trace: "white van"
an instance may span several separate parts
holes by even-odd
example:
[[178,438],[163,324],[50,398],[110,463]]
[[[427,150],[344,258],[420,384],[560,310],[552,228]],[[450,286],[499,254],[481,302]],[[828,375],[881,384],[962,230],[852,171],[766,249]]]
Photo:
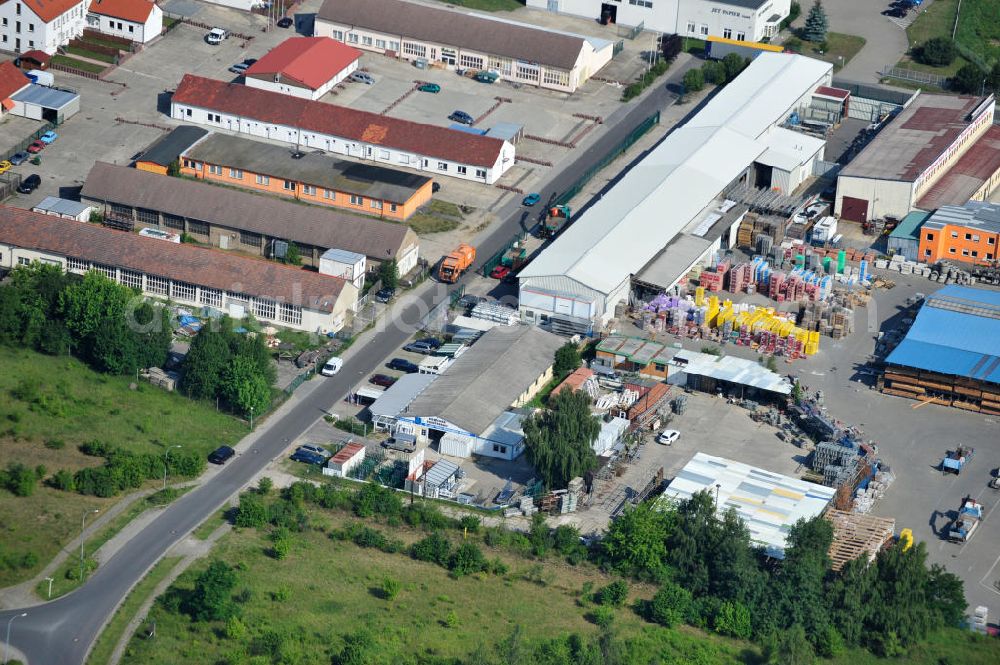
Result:
[[211,45],[217,45],[227,38],[228,34],[226,30],[216,27],[210,30],[205,39]]
[[320,372],[323,376],[333,376],[339,372],[343,365],[343,359],[339,357],[331,357],[323,366]]

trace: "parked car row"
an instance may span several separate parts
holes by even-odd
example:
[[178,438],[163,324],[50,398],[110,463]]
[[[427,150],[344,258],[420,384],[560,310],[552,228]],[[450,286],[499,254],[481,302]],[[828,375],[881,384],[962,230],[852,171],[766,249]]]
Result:
[[894,0],[887,9],[882,12],[883,15],[895,18],[904,18],[910,10],[915,8],[920,3],[913,0]]
[[291,460],[319,466],[325,465],[326,461],[333,455],[329,451],[322,447],[314,444],[303,444],[296,449],[290,457]]

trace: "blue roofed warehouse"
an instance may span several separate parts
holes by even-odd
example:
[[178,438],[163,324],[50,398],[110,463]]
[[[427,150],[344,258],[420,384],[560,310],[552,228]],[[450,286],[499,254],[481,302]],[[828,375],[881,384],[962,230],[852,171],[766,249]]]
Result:
[[926,299],[906,336],[885,360],[887,365],[883,379],[883,393],[931,401],[972,411],[1000,415],[1000,292],[954,285],[937,290]]

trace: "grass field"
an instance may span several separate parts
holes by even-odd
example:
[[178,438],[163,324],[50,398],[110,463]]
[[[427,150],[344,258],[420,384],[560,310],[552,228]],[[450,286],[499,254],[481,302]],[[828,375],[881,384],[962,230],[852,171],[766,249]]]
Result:
[[105,62],[112,64],[115,62],[115,56],[110,55],[93,51],[77,46],[66,46],[65,48],[66,52],[72,55],[76,55],[98,61]]
[[[245,434],[245,425],[213,408],[141,382],[136,390],[129,390],[130,378],[97,374],[70,356],[58,358],[0,346],[0,436],[0,468],[17,461],[32,467],[44,465],[49,475],[60,469],[74,470],[103,464],[103,458],[85,456],[76,449],[79,444],[95,439],[141,452],[163,452],[163,444],[179,444],[204,454],[223,443],[232,444]],[[31,577],[53,558],[61,546],[79,533],[82,512],[95,508],[105,511],[117,498],[102,499],[51,489],[40,483],[31,497],[16,497],[0,489],[0,551],[15,555],[33,552],[38,561],[29,568],[0,570],[0,588]]]
[[440,0],[450,5],[459,6],[475,10],[494,12],[501,11],[512,11],[525,6],[524,0]]
[[115,648],[122,636],[128,624],[136,614],[141,606],[152,594],[156,586],[170,574],[174,568],[183,557],[162,558],[150,571],[133,589],[121,605],[100,635],[88,657],[87,665],[107,665]]
[[[959,0],[936,0],[925,10],[921,8],[919,17],[907,28],[907,35],[911,48],[922,44],[933,37],[942,37],[951,38],[957,10],[959,5]],[[942,67],[936,67],[923,64],[906,55],[898,62],[897,67],[926,72],[948,77],[953,75],[968,62],[958,55],[950,66]],[[969,6],[983,0],[963,0],[962,12],[965,16]],[[997,0],[986,0],[995,4]],[[893,85],[898,84],[894,78]]]
[[[438,566],[328,538],[324,531],[341,526],[347,519],[344,514],[311,508],[311,530],[295,535],[291,555],[279,562],[264,554],[271,544],[260,530],[235,530],[220,540],[212,555],[238,568],[236,595],[240,600],[240,618],[248,633],[229,637],[223,622],[199,623],[157,605],[147,617],[156,623],[157,640],[132,638],[123,665],[169,665],[246,661],[246,654],[281,641],[282,662],[327,663],[344,635],[364,625],[388,651],[445,658],[465,658],[482,643],[489,647],[506,637],[517,624],[529,642],[575,633],[586,637],[598,633],[592,622],[594,606],[583,592],[585,585],[599,588],[610,580],[590,564],[571,566],[553,558],[542,563],[485,547],[488,559],[499,555],[510,567],[504,576],[479,575],[455,579]],[[670,630],[647,624],[628,606],[613,610],[616,634],[629,641],[637,662],[694,663],[701,665],[756,665],[763,661],[756,646],[683,627]],[[964,664],[981,665],[995,664],[994,644],[954,630],[940,633],[900,662],[916,665]],[[825,663],[832,665],[884,665],[887,661],[857,649]],[[190,591],[198,574],[209,564],[206,559],[184,573],[173,587]],[[408,543],[424,534],[405,527],[379,528]],[[395,599],[387,600],[380,588],[387,577],[400,582],[401,590]],[[630,601],[651,597],[655,589],[645,585],[631,585]],[[272,662],[269,656],[258,662]]]
[[107,67],[61,55],[56,55],[51,57],[51,63],[59,65],[74,68],[83,71],[96,74],[103,72]]
[[[834,64],[835,70],[843,67],[864,47],[866,40],[859,36],[830,32],[827,36],[827,50],[822,53],[811,51],[806,54],[812,57]],[[807,47],[809,42],[804,42]]]
[[1000,57],[1000,3],[996,0],[963,0],[956,38],[961,45],[969,49],[983,60],[983,65],[992,66]]
[[419,235],[425,235],[451,231],[459,226],[464,216],[459,206],[450,202],[434,199],[424,210],[413,215],[407,220],[407,224]]

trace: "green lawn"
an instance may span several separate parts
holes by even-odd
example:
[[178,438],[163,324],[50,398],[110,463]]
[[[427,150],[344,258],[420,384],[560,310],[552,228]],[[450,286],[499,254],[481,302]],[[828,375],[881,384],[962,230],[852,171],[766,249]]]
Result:
[[75,46],[66,46],[65,48],[66,52],[72,55],[76,55],[112,64],[115,62],[115,56],[105,54]]
[[219,527],[226,522],[226,515],[227,509],[223,509],[214,514],[193,531],[191,535],[200,540],[207,540],[210,535]]
[[[951,38],[957,9],[959,4],[959,0],[934,0],[926,10],[921,7],[919,17],[907,28],[907,35],[911,49],[922,44],[933,37],[942,37]],[[896,66],[902,68],[935,74],[947,77],[953,75],[968,62],[960,56],[956,57],[952,64],[946,67],[934,67],[917,62],[909,55],[905,55]],[[977,0],[964,0],[962,9],[964,15],[969,4],[977,3]],[[927,87],[924,85],[915,85],[911,87]],[[893,79],[892,84],[897,85],[897,80]]]
[[[144,512],[152,508],[165,506],[191,489],[185,488],[166,496],[156,493],[135,502],[95,534],[87,538],[84,544],[84,552],[85,564],[101,546],[120,532],[130,522]],[[80,584],[78,577],[80,567],[79,550],[74,548],[74,552],[53,574],[52,593],[51,598],[55,599],[77,588]],[[40,598],[48,598],[48,581],[42,580],[36,585],[36,592]],[[70,579],[69,574],[73,574],[74,579]]]
[[78,60],[70,57],[59,55],[54,55],[51,59],[51,63],[63,66],[73,68],[90,73],[99,74],[104,71],[107,67],[98,65],[90,62]]
[[[809,52],[806,55],[834,64],[836,69],[843,67],[865,46],[866,40],[859,36],[830,32],[827,36],[827,50],[821,54],[815,51]],[[804,43],[808,46],[808,42]]]
[[84,43],[113,48],[120,51],[128,51],[129,49],[128,45],[112,39],[96,35],[88,35],[78,38]]
[[[239,580],[236,587],[241,623],[231,636],[222,622],[198,623],[157,603],[147,620],[156,622],[156,640],[133,637],[122,665],[177,665],[201,663],[294,662],[305,664],[329,663],[343,636],[364,625],[382,645],[382,662],[402,662],[395,655],[465,658],[481,644],[491,647],[518,625],[529,642],[575,633],[589,638],[598,631],[591,621],[594,606],[581,591],[586,584],[598,589],[610,580],[589,563],[572,566],[551,558],[542,563],[484,546],[486,557],[500,556],[510,567],[505,576],[478,575],[454,579],[438,566],[332,539],[325,534],[350,519],[343,513],[309,507],[311,529],[294,535],[290,556],[279,562],[264,554],[272,545],[263,532],[250,529],[234,530],[220,540],[212,555],[237,567]],[[631,608],[631,601],[652,597],[651,586],[632,584],[629,604],[613,611],[616,634],[629,641],[633,662],[694,663],[701,665],[744,665],[762,662],[757,647],[743,642],[725,639],[684,626],[670,630],[647,624]],[[936,665],[943,663],[995,664],[995,644],[962,631],[948,630],[936,635],[897,663]],[[832,665],[884,665],[888,662],[858,649],[826,662]],[[210,563],[206,558],[184,573],[173,586],[173,595],[191,590],[195,578]],[[408,528],[376,525],[380,530],[409,544],[424,534]],[[386,600],[380,589],[386,577],[399,581],[402,590],[394,600]],[[461,536],[453,531],[448,536],[456,542]]]
[[87,665],[108,665],[111,655],[122,636],[128,624],[136,614],[141,606],[151,595],[156,586],[167,577],[182,558],[178,556],[164,558],[159,561],[141,581],[137,584],[119,607],[100,635],[88,657]]
[[[206,454],[220,444],[237,442],[246,432],[245,426],[230,416],[216,412],[215,408],[140,382],[136,390],[129,390],[130,378],[100,375],[72,357],[55,357],[0,346],[0,469],[15,461],[34,467],[44,464],[48,476],[60,469],[74,470],[103,464],[102,458],[84,456],[76,446],[95,439],[141,452],[163,452],[163,444],[179,444]],[[31,497],[17,497],[0,490],[0,553],[17,558],[32,551],[37,560],[31,565],[20,569],[0,565],[0,588],[31,577],[49,562],[63,544],[79,534],[82,512],[95,508],[103,510],[117,501],[117,497],[104,499],[56,490],[39,483]],[[12,393],[17,387],[34,386],[34,396],[19,400]]]
[[513,11],[525,6],[524,0],[440,0],[446,4],[464,7],[469,9],[492,12],[503,11]]
[[996,0],[963,0],[956,38],[960,44],[982,58],[986,66],[992,66],[1000,57],[1000,2]]
[[429,203],[429,208],[432,212],[461,219],[464,218],[461,208],[457,204],[438,199],[434,199]]
[[430,213],[418,212],[410,217],[406,222],[417,234],[422,236],[437,233],[447,232],[456,229],[459,225],[459,221],[452,218]]

